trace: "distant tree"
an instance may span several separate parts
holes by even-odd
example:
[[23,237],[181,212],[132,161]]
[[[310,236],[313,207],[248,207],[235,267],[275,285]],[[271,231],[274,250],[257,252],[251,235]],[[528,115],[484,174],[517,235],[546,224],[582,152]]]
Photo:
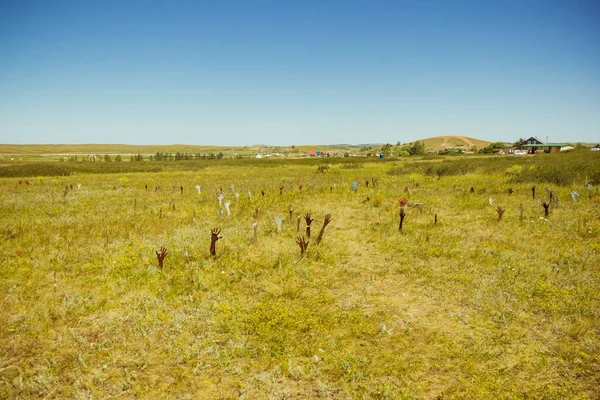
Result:
[[111,158],[107,153],[104,157],[104,161],[107,162],[111,162],[112,160]]
[[486,147],[479,150],[479,153],[488,154],[493,153],[495,149],[496,150],[503,149],[505,146],[503,142],[495,142]]
[[388,143],[384,145],[383,145],[381,149],[381,152],[386,155],[388,155],[390,154],[392,149],[392,145]]
[[115,162],[121,162],[122,160],[122,159],[121,155],[117,155],[115,158]]
[[421,141],[415,141],[408,146],[406,150],[407,150],[410,155],[424,155],[425,153],[425,143]]
[[222,159],[224,155],[222,152],[219,152],[217,156],[217,159]]

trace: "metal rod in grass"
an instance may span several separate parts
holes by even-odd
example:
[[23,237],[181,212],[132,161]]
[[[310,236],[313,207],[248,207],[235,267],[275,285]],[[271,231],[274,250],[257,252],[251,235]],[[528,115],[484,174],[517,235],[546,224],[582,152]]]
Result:
[[520,212],[520,221],[524,220],[523,219],[524,208],[522,203],[521,202],[519,210]]
[[326,214],[325,217],[323,225],[320,231],[316,240],[316,244],[319,245],[321,241],[324,234],[325,229],[327,225],[331,222],[331,214]]
[[258,223],[259,222],[255,221],[252,223],[253,235],[253,239],[255,243],[258,241],[257,230],[258,232]]

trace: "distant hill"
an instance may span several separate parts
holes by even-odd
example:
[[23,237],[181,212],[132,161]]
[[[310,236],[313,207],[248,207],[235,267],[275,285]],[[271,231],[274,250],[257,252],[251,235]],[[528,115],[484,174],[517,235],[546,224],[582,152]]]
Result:
[[463,148],[467,149],[471,148],[475,145],[478,149],[488,146],[491,142],[481,140],[462,136],[447,135],[449,136],[441,136],[424,139],[422,140],[425,144],[427,148],[430,148],[434,150],[439,150],[453,148]]

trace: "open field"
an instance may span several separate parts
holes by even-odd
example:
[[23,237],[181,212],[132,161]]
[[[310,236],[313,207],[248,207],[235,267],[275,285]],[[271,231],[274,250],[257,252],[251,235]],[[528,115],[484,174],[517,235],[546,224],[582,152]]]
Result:
[[54,154],[66,155],[105,154],[153,154],[159,151],[164,152],[184,152],[195,153],[199,152],[240,151],[243,147],[200,146],[188,145],[137,145],[115,144],[66,144],[62,145],[56,144],[41,144],[39,145],[0,145],[0,154],[16,154],[31,155]]
[[0,144],[0,155],[10,157],[15,155],[30,156],[38,156],[42,155],[46,157],[60,155],[64,156],[93,154],[100,155],[108,154],[112,155],[121,154],[139,154],[150,155],[158,152],[169,153],[178,153],[205,154],[222,152],[227,155],[238,154],[255,154],[269,152],[300,152],[307,153],[324,149],[328,151],[338,151],[352,149],[356,150],[356,146],[345,145],[331,146],[306,145],[302,146],[271,146],[262,145],[234,147],[230,146],[209,146],[176,144],[168,145],[138,145],[116,144],[50,144],[28,145]]
[[[263,398],[512,399],[600,398],[600,373],[600,165],[598,154],[587,152],[520,157],[471,156],[409,158],[399,161],[376,161],[372,159],[238,160],[120,163],[22,163],[0,168],[0,398]],[[295,237],[306,234],[305,212],[314,218],[306,256],[302,258]],[[221,230],[214,257],[209,254],[212,227]],[[319,245],[315,241],[327,213],[333,216]],[[168,250],[163,269],[158,268],[156,253],[164,245]],[[399,232],[399,200],[406,200],[406,217]],[[555,199],[544,219],[546,187]],[[257,239],[253,239],[253,221],[258,222]],[[276,217],[282,218],[281,232],[277,232]],[[497,206],[506,210],[498,222]],[[580,194],[576,203],[570,196],[575,190]],[[225,195],[221,207],[216,193]]]

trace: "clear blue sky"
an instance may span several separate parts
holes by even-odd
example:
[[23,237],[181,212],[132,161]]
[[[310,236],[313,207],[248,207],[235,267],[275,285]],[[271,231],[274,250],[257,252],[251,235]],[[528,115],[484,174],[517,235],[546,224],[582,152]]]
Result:
[[288,0],[266,1],[82,1],[0,0],[0,143],[88,143],[249,145],[259,143],[284,145],[307,144],[406,142],[426,137],[454,134],[494,141],[510,141],[534,135],[552,141],[600,142],[600,1],[594,0],[358,1]]

